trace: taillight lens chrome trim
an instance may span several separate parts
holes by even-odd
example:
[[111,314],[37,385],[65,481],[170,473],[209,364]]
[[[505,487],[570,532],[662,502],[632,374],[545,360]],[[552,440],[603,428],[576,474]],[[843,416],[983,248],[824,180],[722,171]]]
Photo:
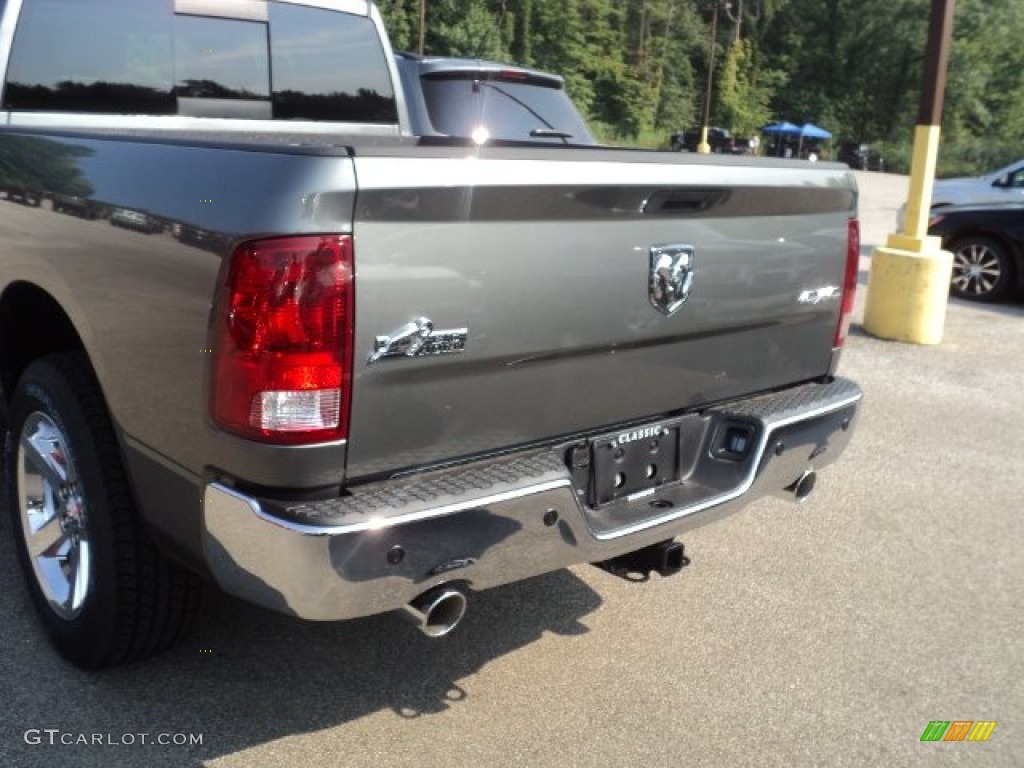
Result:
[[345,235],[309,235],[244,242],[234,250],[220,285],[213,317],[213,362],[212,413],[215,424],[224,430],[260,442],[290,445],[335,441],[347,439],[351,392],[354,307],[354,270],[352,237]]
[[855,217],[848,220],[846,260],[844,280],[840,312],[833,344],[834,348],[842,347],[846,340],[854,311],[856,302],[856,292],[859,276],[860,242],[860,235],[859,220]]

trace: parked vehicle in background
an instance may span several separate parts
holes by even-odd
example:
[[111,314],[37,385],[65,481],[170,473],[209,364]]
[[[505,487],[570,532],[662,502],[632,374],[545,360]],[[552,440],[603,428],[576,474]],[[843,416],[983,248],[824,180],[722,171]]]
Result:
[[[708,127],[708,142],[712,153],[727,154],[746,154],[750,152],[750,142],[746,139],[736,139],[729,130],[719,127]],[[696,152],[700,142],[701,134],[701,128],[693,128],[683,132],[677,132],[670,135],[670,150]]]
[[1008,205],[947,206],[935,211],[929,225],[929,234],[943,238],[943,248],[953,253],[954,260],[950,291],[954,296],[975,301],[990,302],[1024,290],[1024,203]]
[[874,152],[869,144],[852,142],[841,144],[836,156],[837,161],[847,164],[851,168],[857,170],[884,171],[884,160],[878,153]]
[[204,229],[179,223],[172,225],[171,230],[175,238],[182,243],[211,251],[218,252],[228,245],[229,239],[217,233]]
[[7,199],[30,207],[40,207],[43,197],[42,193],[35,189],[31,189],[23,186],[10,186],[5,189]]
[[512,65],[475,59],[443,57],[423,57],[400,51],[395,58],[406,99],[412,134],[423,137],[471,139],[477,143],[499,141],[591,145],[595,142],[584,120],[565,91],[563,78],[557,75]]
[[958,205],[1024,202],[1024,158],[981,177],[963,177],[937,180],[933,186],[931,207],[935,208],[951,205]]
[[160,223],[141,211],[119,208],[112,211],[109,221],[113,225],[149,234],[154,234],[163,230]]
[[66,213],[88,219],[95,219],[102,215],[103,206],[99,205],[85,197],[71,194],[55,193],[52,198],[52,207],[54,212]]

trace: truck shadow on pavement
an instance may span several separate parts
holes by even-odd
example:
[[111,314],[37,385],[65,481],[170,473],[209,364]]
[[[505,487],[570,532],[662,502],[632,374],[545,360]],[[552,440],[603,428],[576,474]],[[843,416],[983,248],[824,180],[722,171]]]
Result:
[[[569,637],[589,631],[579,620],[602,604],[599,595],[569,570],[560,571],[501,588],[471,594],[467,617],[451,635],[438,641],[423,636],[396,613],[339,623],[307,623],[248,605],[209,588],[196,630],[178,647],[154,659],[98,673],[84,672],[62,661],[46,642],[23,588],[9,537],[10,525],[5,518],[0,529],[0,571],[0,639],[6,652],[0,656],[0,681],[6,693],[0,706],[0,765],[52,765],[55,758],[63,765],[196,765],[294,735],[336,727],[377,712],[390,710],[403,718],[414,719],[442,713],[469,698],[460,682],[493,661],[539,640],[547,633]],[[89,746],[30,744],[25,731],[50,728],[69,734],[105,734],[116,741],[124,734],[202,734],[202,744],[187,746]]]

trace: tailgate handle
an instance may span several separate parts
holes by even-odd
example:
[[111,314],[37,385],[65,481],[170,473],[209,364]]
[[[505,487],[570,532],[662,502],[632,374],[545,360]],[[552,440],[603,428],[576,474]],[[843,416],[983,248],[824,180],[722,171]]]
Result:
[[687,188],[683,189],[669,189],[657,190],[648,198],[643,207],[643,212],[648,215],[674,215],[700,213],[721,205],[725,203],[729,196],[729,190],[720,188]]

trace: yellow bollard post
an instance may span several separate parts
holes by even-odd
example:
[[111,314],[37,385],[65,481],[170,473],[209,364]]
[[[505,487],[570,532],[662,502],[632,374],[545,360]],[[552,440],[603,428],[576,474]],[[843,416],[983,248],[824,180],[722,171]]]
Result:
[[915,136],[906,219],[903,233],[890,235],[886,245],[873,251],[864,318],[864,328],[868,333],[883,338],[932,346],[942,342],[952,267],[952,254],[941,250],[941,239],[927,236],[932,184],[934,180],[938,154],[943,96],[952,31],[954,0],[932,0],[926,56],[926,69]]
[[702,154],[710,154],[711,149],[708,138],[709,128],[705,123],[701,128],[699,142],[696,151]]
[[870,270],[863,328],[876,337],[927,345],[934,345],[942,342],[953,258],[951,254],[942,250],[940,238],[926,236],[931,198],[931,184],[935,174],[940,130],[939,126],[918,126],[915,132],[914,156],[904,232],[889,236],[886,246],[875,249]]

